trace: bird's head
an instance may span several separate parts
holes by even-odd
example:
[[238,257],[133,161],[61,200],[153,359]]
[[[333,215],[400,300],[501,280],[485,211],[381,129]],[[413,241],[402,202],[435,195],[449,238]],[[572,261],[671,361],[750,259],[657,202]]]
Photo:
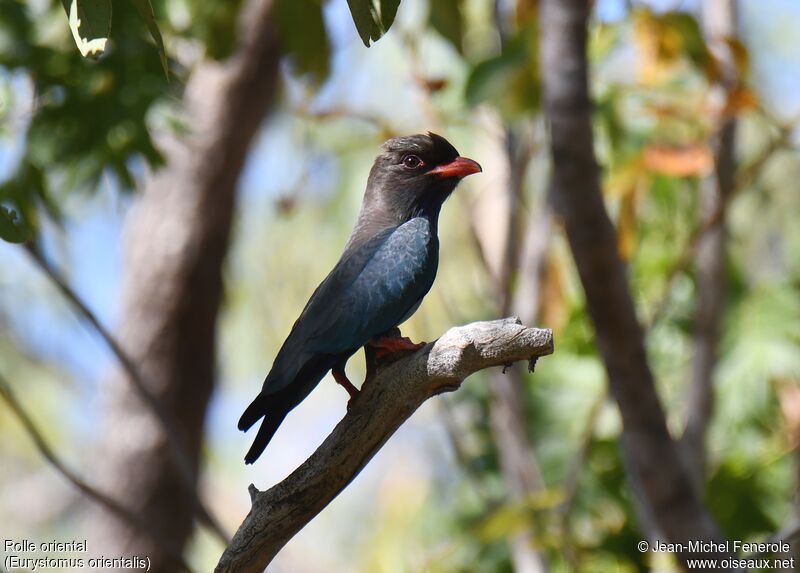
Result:
[[437,216],[442,204],[452,192],[462,178],[483,171],[477,162],[459,155],[458,151],[443,137],[430,133],[389,139],[382,146],[382,150],[376,159],[369,176],[364,206],[381,212],[398,222],[403,222],[422,214]]

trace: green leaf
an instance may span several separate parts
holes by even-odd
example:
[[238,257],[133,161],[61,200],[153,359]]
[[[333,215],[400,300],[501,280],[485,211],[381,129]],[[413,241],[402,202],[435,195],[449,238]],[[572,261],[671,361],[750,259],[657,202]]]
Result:
[[283,51],[287,55],[294,71],[301,74],[309,74],[318,85],[328,76],[330,65],[330,44],[325,27],[321,0],[281,0],[277,3],[276,12],[280,41]]
[[381,23],[383,27],[384,33],[387,32],[393,23],[401,0],[380,0]]
[[111,28],[112,12],[111,0],[61,0],[68,17],[69,26],[77,46],[82,56],[87,57],[97,57],[104,54]]
[[774,531],[779,525],[770,515],[768,509],[770,500],[777,492],[766,484],[764,467],[753,464],[748,464],[746,460],[731,456],[718,467],[706,486],[706,502],[728,537],[735,539],[749,539]]
[[708,55],[708,51],[704,36],[697,18],[691,14],[684,12],[668,12],[661,16],[664,25],[676,31],[679,35],[681,39],[683,49],[691,61],[697,64],[704,64]]
[[162,36],[155,18],[154,12],[151,4],[149,0],[131,0],[142,18],[143,18],[150,33],[156,44],[160,57],[162,67],[167,77],[169,77],[169,70],[166,52],[164,45]]
[[376,41],[388,31],[394,21],[400,0],[380,0],[377,6],[374,0],[348,0],[348,4],[355,25],[359,35],[366,47],[370,47],[370,41]]
[[468,104],[473,106],[482,103],[491,103],[508,119],[537,109],[540,102],[541,88],[538,70],[537,35],[535,23],[523,27],[519,35],[510,40],[502,54],[484,61],[476,65],[468,77],[465,96]]
[[455,47],[458,52],[462,53],[463,33],[462,0],[430,0],[430,7],[429,22],[432,27]]
[[489,516],[480,523],[476,529],[476,536],[484,542],[490,542],[509,537],[521,531],[530,526],[531,519],[526,509],[519,504],[507,504],[501,506],[493,511]]
[[15,211],[4,207],[0,204],[0,239],[14,243],[22,243],[29,239],[29,231],[24,227]]

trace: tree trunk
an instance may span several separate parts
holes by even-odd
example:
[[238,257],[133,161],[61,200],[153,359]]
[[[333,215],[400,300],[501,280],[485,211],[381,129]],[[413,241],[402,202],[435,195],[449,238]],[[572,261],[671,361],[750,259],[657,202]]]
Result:
[[[192,75],[186,90],[186,124],[190,133],[185,137],[171,137],[163,144],[167,165],[151,178],[129,217],[126,239],[126,258],[120,338],[123,348],[137,366],[151,393],[158,399],[178,433],[196,482],[199,468],[204,418],[214,383],[217,315],[222,296],[221,270],[228,245],[235,200],[236,185],[251,142],[270,107],[276,89],[279,51],[270,15],[271,1],[256,0],[245,12],[247,23],[238,52],[224,65],[205,62]],[[105,410],[108,416],[98,471],[104,490],[114,492],[118,500],[160,531],[170,545],[183,548],[193,528],[194,503],[173,457],[161,425],[120,375],[110,382]],[[152,571],[175,572],[178,565],[149,539],[109,514],[94,515],[91,547],[107,556],[149,556]]]
[[[655,390],[654,381],[647,359],[642,332],[628,288],[624,266],[617,250],[616,234],[605,208],[601,191],[599,169],[595,159],[586,49],[588,20],[591,2],[587,0],[543,0],[541,4],[541,62],[544,85],[544,108],[550,124],[553,168],[552,184],[557,212],[563,220],[567,236],[586,295],[587,307],[595,327],[598,347],[606,368],[611,391],[618,405],[623,423],[623,447],[630,481],[640,495],[647,514],[667,541],[687,543],[691,540],[719,540],[721,536],[717,527],[702,504],[676,445],[668,433],[664,413]],[[681,559],[699,557],[712,558],[716,555],[684,553],[677,555]]]

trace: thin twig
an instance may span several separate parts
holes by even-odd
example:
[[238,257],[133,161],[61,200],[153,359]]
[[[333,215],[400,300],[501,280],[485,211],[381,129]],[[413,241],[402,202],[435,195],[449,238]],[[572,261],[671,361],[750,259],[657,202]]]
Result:
[[329,121],[337,119],[341,119],[354,120],[366,123],[378,129],[382,134],[390,137],[397,134],[395,128],[378,114],[371,114],[361,111],[341,106],[336,106],[325,109],[319,110],[311,110],[306,107],[301,107],[295,110],[295,114],[308,119],[318,121]]
[[151,524],[147,524],[136,515],[109,496],[99,491],[87,483],[64,464],[44,438],[42,433],[21,404],[15,397],[8,381],[0,373],[0,395],[21,423],[26,433],[30,436],[39,452],[52,467],[83,494],[152,539],[167,553],[176,561],[184,571],[192,572],[183,558],[180,551],[166,541],[167,537],[154,530],[155,526]]
[[199,497],[194,481],[194,474],[188,455],[179,440],[179,434],[163,406],[150,392],[140,371],[113,335],[104,326],[93,312],[67,282],[63,276],[45,259],[37,245],[33,243],[29,243],[24,246],[34,262],[78,312],[87,321],[106,343],[127,375],[126,376],[141,399],[149,408],[161,425],[183,482],[192,497],[199,517],[219,539],[226,546],[229,542],[229,538],[217,520]]

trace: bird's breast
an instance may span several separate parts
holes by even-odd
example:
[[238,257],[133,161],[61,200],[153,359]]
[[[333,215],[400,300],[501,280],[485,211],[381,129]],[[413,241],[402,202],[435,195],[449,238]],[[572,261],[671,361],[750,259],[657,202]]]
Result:
[[325,281],[299,320],[304,324],[298,331],[313,351],[328,354],[351,353],[374,337],[400,324],[412,314],[432,286],[438,266],[438,240],[435,227],[425,218],[414,218],[365,244],[361,253],[352,254],[333,273],[333,278]]
[[438,238],[430,222],[424,218],[414,218],[397,228],[381,247],[357,281],[361,283],[359,291],[367,293],[363,308],[367,311],[382,308],[395,307],[405,315],[429,290],[435,277],[438,264]]

